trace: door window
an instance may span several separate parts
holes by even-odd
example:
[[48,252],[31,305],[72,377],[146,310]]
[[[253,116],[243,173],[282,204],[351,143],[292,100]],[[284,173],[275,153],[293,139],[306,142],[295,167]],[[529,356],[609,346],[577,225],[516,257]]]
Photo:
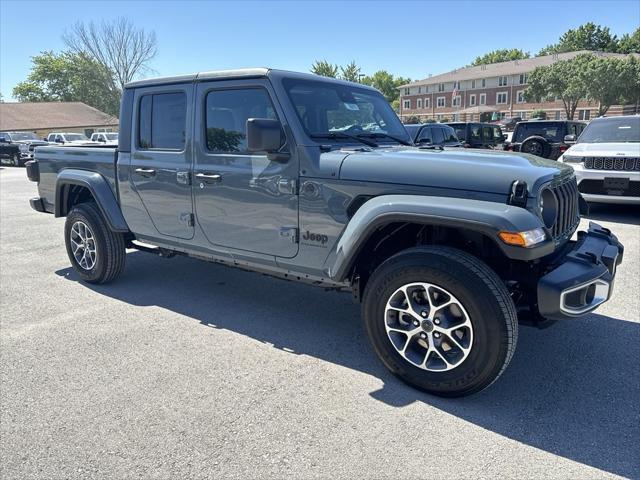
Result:
[[433,144],[437,145],[441,145],[445,142],[445,137],[444,132],[442,128],[434,128],[433,131]]
[[138,127],[138,145],[140,149],[183,150],[185,145],[186,123],[186,94],[182,92],[145,95],[141,97],[139,106]]
[[423,128],[417,140],[418,142],[422,141],[424,143],[433,143],[433,141],[432,128],[428,127],[424,128]]
[[276,113],[267,91],[261,88],[249,88],[247,89],[236,89],[212,91],[206,95],[206,146],[209,151],[217,153],[247,153],[246,134],[246,123],[249,118],[256,118],[277,119]]

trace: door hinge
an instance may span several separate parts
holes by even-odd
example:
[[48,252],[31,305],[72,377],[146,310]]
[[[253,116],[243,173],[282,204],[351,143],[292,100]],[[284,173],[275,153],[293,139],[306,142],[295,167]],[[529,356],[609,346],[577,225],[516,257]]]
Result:
[[294,227],[281,227],[280,230],[280,237],[286,239],[287,239],[292,243],[298,243],[299,241],[299,232],[298,228]]
[[195,223],[194,214],[185,212],[180,214],[179,218],[180,222],[185,223],[188,227],[193,227]]
[[189,171],[177,171],[176,174],[176,179],[177,183],[186,185],[190,185],[191,183],[191,176]]
[[285,194],[296,195],[297,193],[297,183],[295,179],[285,178],[281,178],[277,183],[279,193]]

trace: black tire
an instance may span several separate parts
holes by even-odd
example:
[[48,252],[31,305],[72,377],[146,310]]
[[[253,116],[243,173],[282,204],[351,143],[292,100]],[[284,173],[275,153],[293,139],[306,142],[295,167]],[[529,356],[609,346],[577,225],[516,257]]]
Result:
[[548,141],[544,137],[538,136],[534,136],[528,138],[522,143],[520,151],[523,153],[527,153],[545,158],[549,158],[551,151],[551,147]]
[[[74,269],[83,280],[89,283],[100,284],[110,282],[119,276],[124,269],[126,254],[124,236],[111,230],[104,219],[102,214],[95,203],[82,203],[73,207],[66,218],[64,233],[67,252]],[[76,222],[81,222],[89,227],[95,242],[95,264],[89,269],[82,267],[73,254],[71,238],[71,229]]]
[[11,162],[13,166],[18,167],[19,167],[23,166],[19,153],[14,153],[11,158]]
[[[374,349],[387,368],[406,383],[429,393],[446,397],[457,397],[479,392],[493,383],[503,372],[512,358],[517,342],[518,326],[515,305],[501,280],[487,265],[475,257],[462,251],[446,247],[430,246],[408,249],[388,259],[376,269],[366,286],[363,299],[363,316],[366,331]],[[427,282],[444,288],[459,300],[468,314],[473,328],[473,342],[466,358],[453,369],[446,371],[429,371],[412,364],[398,352],[387,335],[385,309],[387,302],[397,289],[413,282]]]

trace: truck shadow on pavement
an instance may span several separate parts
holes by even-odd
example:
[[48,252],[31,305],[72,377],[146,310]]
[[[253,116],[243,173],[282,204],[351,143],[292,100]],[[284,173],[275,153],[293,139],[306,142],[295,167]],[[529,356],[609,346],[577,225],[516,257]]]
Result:
[[[637,446],[640,436],[638,417],[640,338],[640,324],[595,314],[582,319],[558,323],[545,331],[522,326],[517,351],[508,369],[494,385],[477,395],[460,399],[443,399],[422,393],[403,384],[387,371],[376,358],[365,337],[360,320],[360,306],[350,295],[324,291],[315,287],[282,281],[251,273],[181,257],[165,260],[140,252],[127,255],[127,267],[122,277],[114,284],[99,286],[83,284],[97,293],[137,306],[153,305],[190,317],[208,327],[223,329],[247,336],[293,354],[303,354],[373,375],[384,382],[383,388],[371,393],[372,397],[391,406],[402,407],[417,401],[442,410],[490,431],[557,455],[613,473],[629,477],[638,477],[639,462]],[[80,279],[70,267],[55,273],[77,283]]]

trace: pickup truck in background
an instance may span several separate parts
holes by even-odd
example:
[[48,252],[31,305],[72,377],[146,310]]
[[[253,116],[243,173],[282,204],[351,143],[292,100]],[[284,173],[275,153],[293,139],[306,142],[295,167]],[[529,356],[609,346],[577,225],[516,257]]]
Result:
[[14,166],[22,167],[26,161],[33,159],[35,147],[39,146],[48,145],[48,143],[40,138],[35,133],[29,132],[0,132],[0,157],[2,157],[2,163],[6,163],[4,159],[8,159],[9,163]]
[[580,197],[572,167],[527,155],[489,150],[438,149],[414,146],[407,132],[381,93],[370,87],[329,78],[269,69],[249,69],[213,72],[133,82],[123,90],[118,147],[38,147],[35,160],[27,163],[28,178],[38,183],[39,196],[30,200],[33,209],[66,218],[64,236],[69,259],[80,279],[97,284],[113,280],[123,272],[127,247],[169,256],[179,254],[352,293],[362,304],[364,331],[382,362],[405,382],[438,396],[463,396],[485,389],[501,375],[515,351],[519,320],[541,325],[550,320],[570,320],[591,311],[610,298],[623,247],[609,230],[594,224],[571,240],[586,204]]

